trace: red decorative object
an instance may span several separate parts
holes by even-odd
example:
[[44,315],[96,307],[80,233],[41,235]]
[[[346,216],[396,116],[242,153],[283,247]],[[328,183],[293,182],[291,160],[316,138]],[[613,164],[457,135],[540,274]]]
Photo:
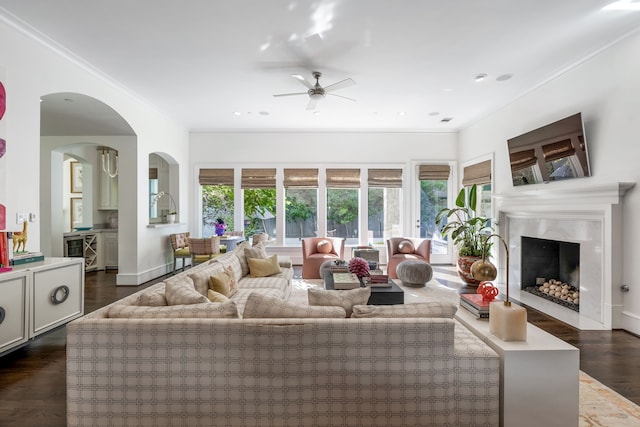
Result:
[[6,91],[1,81],[0,83],[0,119],[2,119],[6,109]]
[[348,266],[350,273],[356,274],[356,276],[361,277],[369,276],[369,268],[368,261],[362,258],[357,257],[350,259]]
[[482,295],[483,301],[488,302],[492,301],[498,295],[499,291],[492,283],[487,281],[482,281],[479,285],[477,289],[477,293]]

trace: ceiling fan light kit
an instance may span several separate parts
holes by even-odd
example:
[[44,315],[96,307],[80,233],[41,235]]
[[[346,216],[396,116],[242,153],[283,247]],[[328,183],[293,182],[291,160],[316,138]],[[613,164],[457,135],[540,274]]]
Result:
[[322,72],[315,71],[311,73],[315,80],[315,85],[305,79],[301,74],[292,74],[291,76],[302,83],[308,90],[307,92],[289,93],[272,95],[275,97],[299,95],[308,95],[310,99],[306,109],[311,110],[315,109],[318,101],[324,99],[326,95],[333,95],[347,100],[356,101],[354,99],[332,93],[333,91],[350,86],[355,85],[355,81],[353,79],[349,78],[342,80],[325,87],[322,87],[319,82]]

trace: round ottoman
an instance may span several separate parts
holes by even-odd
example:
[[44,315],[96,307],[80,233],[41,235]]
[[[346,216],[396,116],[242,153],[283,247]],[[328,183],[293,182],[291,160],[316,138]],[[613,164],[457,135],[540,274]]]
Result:
[[406,260],[399,263],[396,270],[398,279],[400,279],[404,285],[415,286],[425,286],[426,283],[431,280],[433,273],[432,267],[427,262],[416,260]]

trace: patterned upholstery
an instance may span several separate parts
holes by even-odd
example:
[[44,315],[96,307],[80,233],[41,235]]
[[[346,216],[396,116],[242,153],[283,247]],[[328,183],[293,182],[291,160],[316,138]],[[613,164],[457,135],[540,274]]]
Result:
[[220,248],[220,236],[213,236],[210,238],[189,238],[189,248],[191,255],[191,259],[192,265],[200,264],[213,258],[221,253]]
[[190,234],[188,231],[183,233],[178,233],[169,235],[174,257],[174,266],[173,271],[175,275],[177,267],[177,259],[182,259],[182,265],[181,269],[184,270],[185,266],[185,259],[190,259],[191,257],[188,241]]
[[144,425],[237,426],[495,426],[499,424],[499,358],[491,349],[452,319],[236,319],[82,319],[67,324],[67,394],[68,426]]
[[434,301],[426,302],[392,305],[357,305],[353,307],[352,318],[374,317],[391,318],[409,318],[413,317],[440,318],[453,318],[459,306],[450,302]]

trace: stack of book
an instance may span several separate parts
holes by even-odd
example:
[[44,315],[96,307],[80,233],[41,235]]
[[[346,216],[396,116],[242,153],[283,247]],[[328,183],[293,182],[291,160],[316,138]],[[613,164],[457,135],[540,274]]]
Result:
[[344,264],[346,265],[331,265],[329,268],[332,273],[349,273],[348,265]]
[[489,302],[483,301],[483,296],[480,294],[474,294],[471,293],[467,294],[460,294],[460,306],[468,311],[472,314],[478,319],[483,318],[489,318],[489,306],[491,302],[500,301],[500,300],[496,298]]
[[14,253],[13,257],[10,261],[10,264],[14,266],[35,262],[44,261],[44,257],[43,253],[39,252],[26,252],[24,253],[20,253],[18,254]]
[[352,273],[346,273],[340,272],[333,274],[334,284],[334,289],[339,290],[345,290],[359,288],[360,286],[360,281],[356,275]]
[[390,287],[392,286],[390,282],[389,281],[389,276],[384,274],[371,274],[370,276],[366,278],[366,283],[365,281],[366,286],[377,287]]

